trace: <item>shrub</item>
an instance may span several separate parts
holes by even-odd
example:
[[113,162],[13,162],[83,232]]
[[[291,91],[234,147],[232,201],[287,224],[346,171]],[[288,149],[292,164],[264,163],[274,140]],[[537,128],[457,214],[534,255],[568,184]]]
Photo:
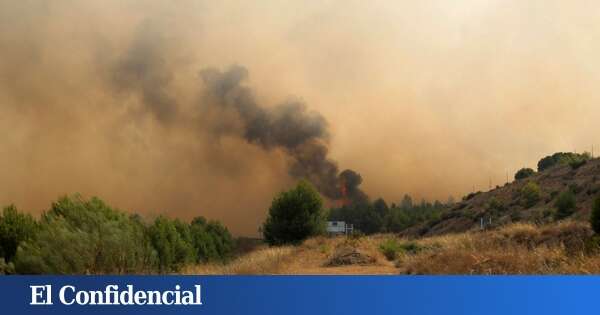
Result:
[[529,182],[520,191],[523,203],[523,205],[527,208],[534,206],[540,199],[541,197],[541,190],[539,186],[535,183],[533,182]]
[[575,209],[576,205],[576,199],[574,193],[568,190],[561,193],[558,197],[555,204],[557,210],[554,215],[556,220],[560,220],[572,215]]
[[420,252],[420,251],[424,249],[423,247],[414,242],[407,242],[403,244],[402,243],[401,247],[403,251],[409,254],[416,254]]
[[395,260],[398,256],[398,255],[402,250],[400,243],[395,239],[390,238],[385,241],[381,243],[379,248],[381,252],[386,258],[387,259],[391,261]]
[[529,168],[523,168],[516,172],[514,176],[515,180],[518,180],[527,178],[535,174],[535,172],[533,169]]
[[569,162],[569,164],[573,170],[575,170],[586,164],[587,160],[583,159],[580,158]]
[[498,211],[502,211],[506,208],[505,207],[502,201],[499,200],[495,197],[491,197],[488,202],[488,208],[491,210]]
[[575,168],[579,167],[591,158],[590,154],[586,152],[587,153],[580,154],[569,152],[557,152],[552,155],[542,158],[537,164],[539,172],[552,167],[556,165],[560,165],[569,164]]
[[596,234],[600,234],[600,197],[596,197],[593,203],[592,213],[591,214],[590,221],[592,228]]
[[395,239],[391,238],[381,243],[379,248],[382,253],[388,260],[392,261],[396,259],[400,253],[404,253],[412,255],[416,254],[424,248],[414,242],[410,242],[402,243]]
[[263,225],[262,229],[265,240],[271,245],[292,244],[297,244],[309,237],[323,232],[325,224],[324,212],[322,207],[323,203],[321,197],[312,185],[306,181],[300,181],[295,188],[287,192],[283,192],[274,199],[269,210],[267,218]]

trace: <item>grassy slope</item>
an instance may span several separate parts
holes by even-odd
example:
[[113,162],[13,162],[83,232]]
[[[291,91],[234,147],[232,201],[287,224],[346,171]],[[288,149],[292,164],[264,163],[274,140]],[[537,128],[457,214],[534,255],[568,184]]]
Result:
[[[395,261],[387,261],[379,250],[379,245],[390,238],[395,238],[400,242],[409,242],[409,240],[390,235],[377,235],[358,239],[332,238],[321,237],[310,239],[298,246],[277,247],[259,249],[240,257],[226,265],[207,265],[191,266],[184,272],[190,274],[596,274],[600,273],[600,254],[589,245],[592,233],[587,222],[567,221],[543,226],[520,223],[512,224],[498,229],[481,232],[476,231],[428,237],[410,241],[416,243],[421,250],[415,253],[401,253]],[[363,252],[376,258],[376,263],[365,266],[356,265],[333,267],[324,267],[337,246],[354,246]]]

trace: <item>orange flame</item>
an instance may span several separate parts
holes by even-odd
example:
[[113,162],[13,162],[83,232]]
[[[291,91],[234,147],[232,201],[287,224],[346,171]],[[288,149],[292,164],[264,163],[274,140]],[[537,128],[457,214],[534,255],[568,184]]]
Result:
[[347,189],[344,181],[342,179],[340,182],[340,188],[341,198],[339,202],[340,202],[340,207],[350,204],[347,196]]

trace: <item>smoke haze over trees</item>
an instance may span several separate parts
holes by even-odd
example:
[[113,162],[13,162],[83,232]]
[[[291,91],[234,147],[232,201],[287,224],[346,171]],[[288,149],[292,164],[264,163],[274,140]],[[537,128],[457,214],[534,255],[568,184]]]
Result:
[[[487,188],[490,177],[496,185],[523,166],[533,167],[541,154],[574,149],[588,150],[600,128],[592,118],[600,115],[597,103],[600,68],[593,52],[598,51],[598,20],[592,11],[561,1],[554,4],[496,1],[459,5],[436,1],[399,3],[395,1],[306,3],[183,1],[115,1],[45,2],[0,0],[0,178],[0,202],[39,213],[57,196],[76,192],[99,196],[119,207],[155,217],[162,213],[189,221],[199,213],[223,222],[238,234],[256,234],[272,196],[306,177],[336,206],[341,202],[361,203],[370,195],[398,201],[405,192],[431,200]],[[578,36],[584,29],[588,37]]]

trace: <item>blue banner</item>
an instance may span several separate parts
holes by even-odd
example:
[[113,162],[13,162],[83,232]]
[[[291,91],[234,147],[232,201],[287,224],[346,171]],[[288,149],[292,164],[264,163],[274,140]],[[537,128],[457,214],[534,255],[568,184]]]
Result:
[[177,314],[422,314],[569,314],[596,313],[600,288],[600,277],[567,276],[288,276],[9,276],[2,276],[0,280],[0,291],[1,314]]

